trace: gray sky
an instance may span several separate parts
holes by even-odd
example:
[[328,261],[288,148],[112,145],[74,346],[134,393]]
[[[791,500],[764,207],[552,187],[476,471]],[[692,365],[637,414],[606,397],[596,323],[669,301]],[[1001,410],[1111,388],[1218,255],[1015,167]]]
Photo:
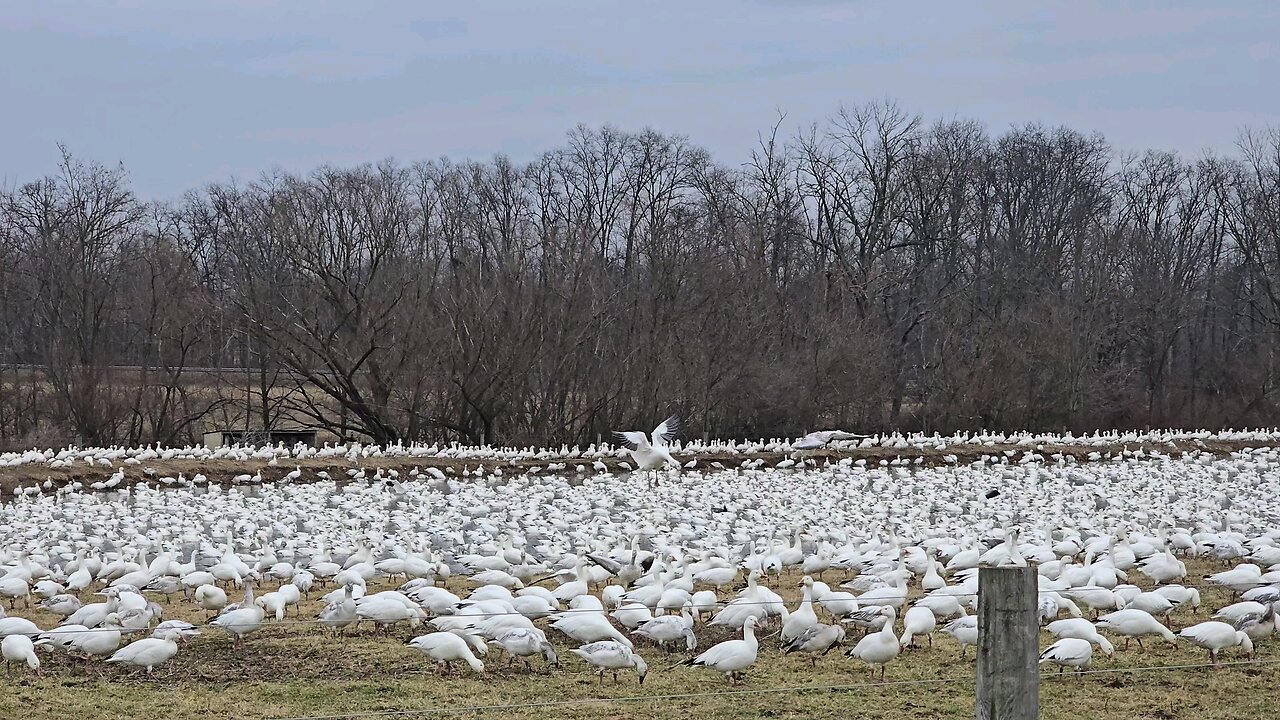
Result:
[[572,125],[612,123],[625,129],[653,128],[686,135],[727,163],[741,162],[757,138],[785,110],[787,131],[831,115],[840,105],[890,97],[927,118],[972,117],[997,130],[1032,120],[1102,132],[1121,149],[1229,150],[1240,127],[1280,124],[1280,2],[1237,2],[910,2],[852,1],[515,2],[397,2],[293,0],[63,2],[0,1],[0,183],[7,186],[53,172],[60,141],[81,157],[125,164],[142,196],[168,198],[211,181],[250,180],[271,167],[305,171],[323,163],[352,164],[393,156],[406,161],[441,156],[486,158],[499,151],[524,161],[560,143]]

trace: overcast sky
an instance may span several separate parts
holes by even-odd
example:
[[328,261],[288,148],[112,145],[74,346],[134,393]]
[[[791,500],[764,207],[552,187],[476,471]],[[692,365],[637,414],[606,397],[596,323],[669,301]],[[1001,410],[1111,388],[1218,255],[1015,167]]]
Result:
[[760,132],[785,110],[788,130],[828,116],[841,105],[889,97],[927,118],[974,117],[995,130],[1031,121],[1100,131],[1121,149],[1229,150],[1242,126],[1280,126],[1280,2],[1031,2],[733,1],[685,0],[681,2],[423,1],[120,0],[116,2],[2,1],[0,5],[0,182],[6,187],[53,171],[59,141],[78,155],[106,163],[124,162],[142,196],[168,198],[211,181],[252,180],[265,169],[307,170],[324,163],[351,164],[393,156],[406,161],[441,156],[486,158],[500,151],[522,161],[558,144],[574,124],[651,127],[688,136],[727,163],[741,163]]

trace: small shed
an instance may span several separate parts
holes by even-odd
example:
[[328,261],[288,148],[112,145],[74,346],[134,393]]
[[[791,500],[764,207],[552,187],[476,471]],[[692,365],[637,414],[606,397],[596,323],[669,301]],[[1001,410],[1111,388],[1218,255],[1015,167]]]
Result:
[[204,445],[211,448],[229,445],[243,445],[248,444],[260,446],[280,444],[292,446],[300,443],[315,447],[317,433],[315,429],[298,428],[300,429],[259,429],[255,430],[235,429],[216,430],[204,433]]

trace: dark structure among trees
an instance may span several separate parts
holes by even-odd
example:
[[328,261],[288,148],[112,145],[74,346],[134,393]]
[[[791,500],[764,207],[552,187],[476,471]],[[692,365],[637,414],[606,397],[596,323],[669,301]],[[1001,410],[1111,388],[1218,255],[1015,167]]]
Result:
[[1101,136],[1032,125],[994,135],[970,121],[927,123],[889,103],[852,108],[789,139],[766,133],[745,166],[724,166],[679,136],[576,128],[564,145],[533,161],[386,163],[207,187],[174,203],[147,203],[132,194],[125,172],[65,158],[56,172],[0,196],[0,446],[197,442],[209,428],[318,426],[347,437],[515,442],[584,441],[612,427],[645,426],[677,409],[693,433],[777,435],[829,424],[865,430],[1003,428],[1035,429],[1276,424],[1277,325],[1280,321],[1280,131],[1246,133],[1230,155],[1188,158],[1162,152],[1118,154]]

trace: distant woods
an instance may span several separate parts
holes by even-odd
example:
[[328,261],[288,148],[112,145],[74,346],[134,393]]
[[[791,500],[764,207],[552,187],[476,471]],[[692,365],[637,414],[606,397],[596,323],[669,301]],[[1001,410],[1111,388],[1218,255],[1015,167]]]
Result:
[[610,428],[647,428],[678,410],[691,436],[770,436],[832,425],[856,430],[1001,428],[1036,429],[1277,424],[1277,331],[1280,327],[1280,131],[1245,133],[1228,154],[1186,158],[1160,151],[1120,154],[1100,136],[1038,125],[994,134],[972,121],[927,122],[889,103],[852,107],[789,138],[767,129],[744,165],[725,165],[679,135],[579,127],[534,162],[388,162],[211,186],[171,203],[149,203],[132,193],[126,172],[65,156],[51,174],[0,195],[0,446],[194,441],[205,428],[313,424],[341,436],[378,441],[431,439],[525,443],[592,441]]

